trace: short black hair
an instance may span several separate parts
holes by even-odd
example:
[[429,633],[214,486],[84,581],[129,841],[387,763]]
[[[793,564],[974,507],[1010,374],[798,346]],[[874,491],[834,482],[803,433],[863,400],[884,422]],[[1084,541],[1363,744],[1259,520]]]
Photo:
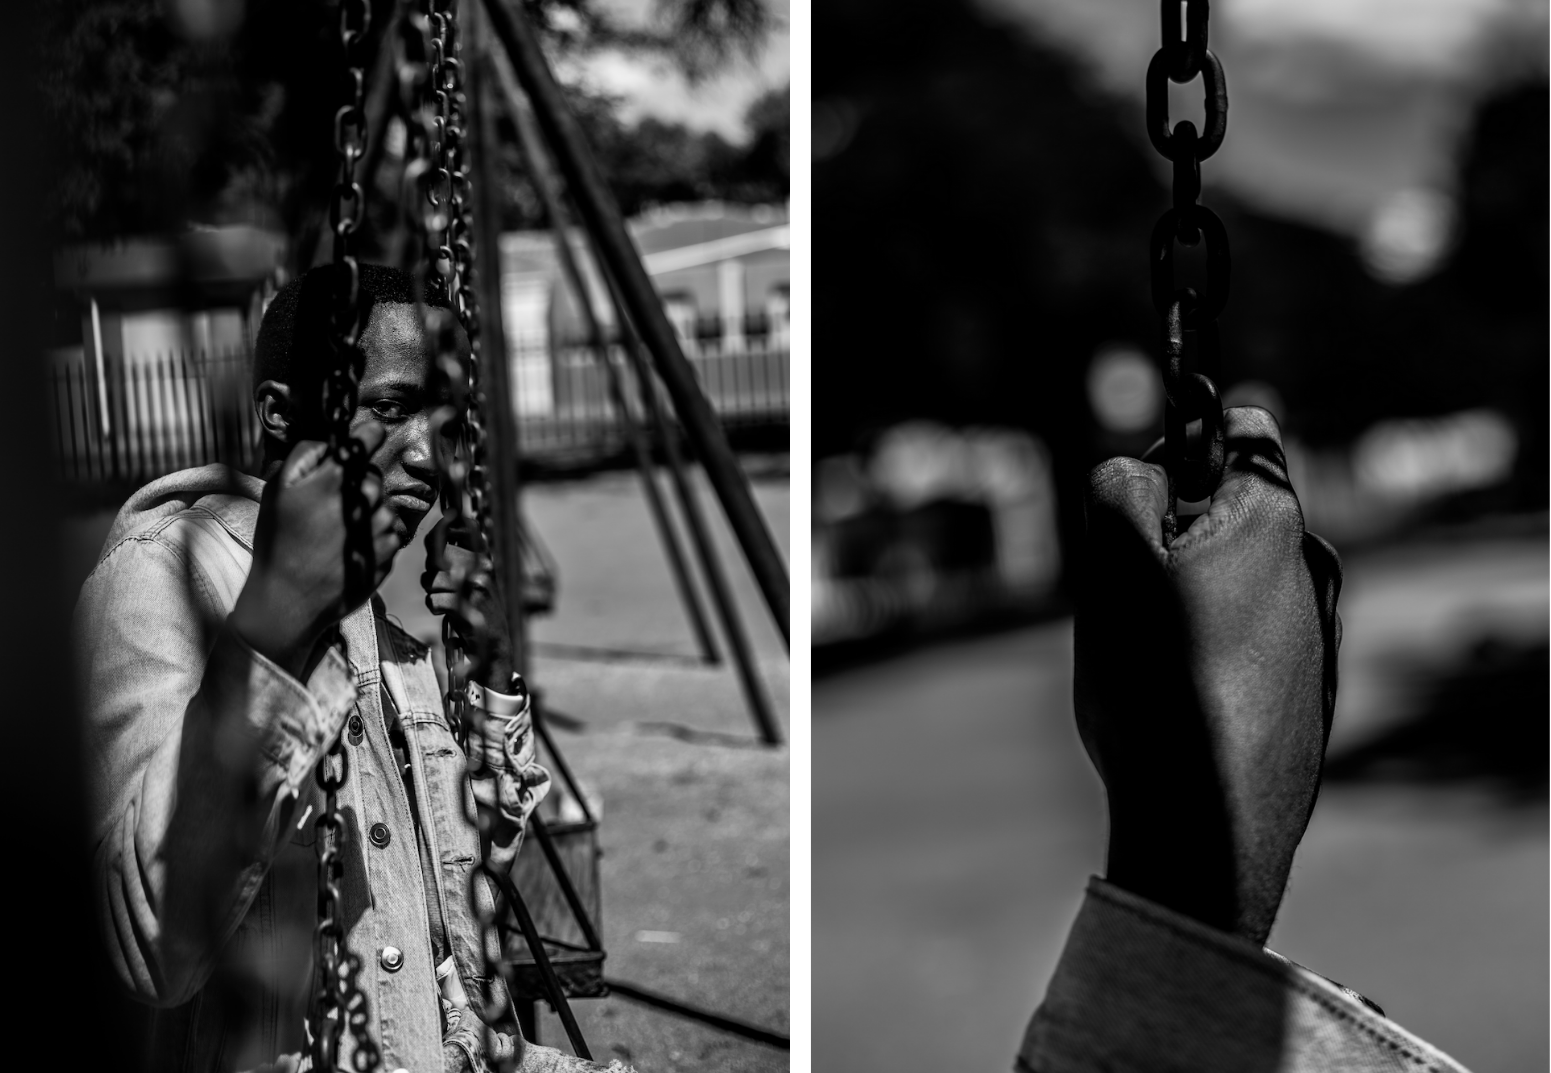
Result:
[[[284,285],[273,297],[262,319],[255,346],[253,368],[253,388],[269,379],[289,385],[296,389],[320,383],[332,360],[330,344],[330,312],[333,307],[336,273],[343,270],[332,263],[312,269]],[[365,325],[375,304],[414,304],[414,281],[407,273],[389,266],[362,263],[359,267],[359,324]],[[430,306],[449,308],[438,272],[428,272],[424,300]]]

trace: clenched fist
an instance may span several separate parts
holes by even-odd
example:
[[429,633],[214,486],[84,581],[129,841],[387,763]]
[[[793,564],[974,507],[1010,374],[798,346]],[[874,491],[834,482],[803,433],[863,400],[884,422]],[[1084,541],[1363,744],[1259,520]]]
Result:
[[[381,475],[369,468],[363,487],[370,523],[374,567],[369,589],[348,591],[344,557],[346,533],[343,499],[343,467],[328,456],[326,444],[303,440],[292,449],[279,473],[265,485],[255,532],[253,566],[228,623],[251,646],[298,678],[303,678],[319,644],[332,627],[367,600],[386,577],[401,543],[391,506],[383,501]],[[373,421],[357,431],[370,456],[384,440],[384,428]]]
[[1129,458],[1113,458],[1092,472],[1087,507],[1087,538],[1076,616],[1075,699],[1079,732],[1106,788],[1110,820],[1108,880],[1218,928],[1264,944],[1279,907],[1293,857],[1315,803],[1334,703],[1340,624],[1335,608],[1341,582],[1340,561],[1328,543],[1306,532],[1273,417],[1256,407],[1226,411],[1226,468],[1207,512],[1166,547],[1161,533],[1168,486],[1162,468]]

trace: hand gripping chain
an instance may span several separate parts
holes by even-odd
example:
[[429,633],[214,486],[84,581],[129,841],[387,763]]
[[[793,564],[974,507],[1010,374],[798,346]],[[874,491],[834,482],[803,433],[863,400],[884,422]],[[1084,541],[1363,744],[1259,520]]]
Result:
[[[334,293],[330,321],[330,342],[333,361],[323,383],[322,403],[329,454],[343,469],[342,498],[345,521],[345,592],[355,594],[370,590],[375,564],[368,506],[362,487],[368,464],[364,443],[350,435],[363,359],[358,347],[361,324],[358,262],[353,252],[353,237],[364,214],[364,194],[354,171],[366,148],[362,46],[370,27],[371,11],[368,0],[343,0],[340,10],[340,40],[345,59],[349,102],[337,110],[333,127],[340,172],[331,196],[329,217],[333,238]],[[336,800],[347,774],[345,750],[337,737],[315,771],[326,800],[316,823],[318,854],[318,921],[314,934],[314,958],[318,984],[311,1035],[311,1070],[331,1073],[339,1067],[341,1035],[348,1026],[353,1039],[352,1066],[359,1073],[377,1069],[381,1058],[368,1030],[365,998],[356,984],[360,962],[354,954],[345,954],[340,885],[343,872],[340,850],[346,831]]]
[[[1166,395],[1164,460],[1170,486],[1165,539],[1174,539],[1176,500],[1194,501],[1208,498],[1220,482],[1224,456],[1222,405],[1212,376],[1219,369],[1217,318],[1225,306],[1229,290],[1230,260],[1226,231],[1217,215],[1198,202],[1201,187],[1200,164],[1220,148],[1227,126],[1227,90],[1221,62],[1208,48],[1209,0],[1161,0],[1162,46],[1150,61],[1146,77],[1146,128],[1153,147],[1173,164],[1172,207],[1157,220],[1149,244],[1152,301],[1163,322],[1162,375]],[[1193,122],[1169,123],[1168,82],[1185,83],[1202,76],[1205,108],[1205,130],[1198,133]],[[1174,243],[1193,247],[1204,240],[1207,268],[1205,290],[1177,285],[1174,267]]]

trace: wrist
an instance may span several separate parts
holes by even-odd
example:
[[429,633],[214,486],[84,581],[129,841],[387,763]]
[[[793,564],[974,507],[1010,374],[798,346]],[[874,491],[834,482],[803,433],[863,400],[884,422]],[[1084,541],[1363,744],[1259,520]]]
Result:
[[529,706],[529,695],[521,676],[512,673],[499,691],[470,680],[465,688],[466,696],[470,704],[480,709],[488,715],[500,718],[514,718],[525,713]]
[[497,650],[491,657],[485,672],[476,679],[484,688],[503,693],[510,692],[513,681],[518,675],[505,645],[496,645]]
[[277,592],[262,579],[250,577],[227,620],[228,627],[248,646],[299,680],[302,676],[312,651],[323,632],[300,621],[295,611],[297,601]]

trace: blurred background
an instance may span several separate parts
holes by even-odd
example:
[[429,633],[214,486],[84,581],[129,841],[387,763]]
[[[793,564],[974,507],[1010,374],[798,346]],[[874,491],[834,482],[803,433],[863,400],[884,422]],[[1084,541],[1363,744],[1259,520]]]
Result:
[[[629,367],[609,290],[579,228],[551,214],[518,127],[525,102],[512,79],[486,76],[498,114],[492,151],[497,218],[475,224],[500,250],[499,296],[519,432],[532,683],[545,699],[546,719],[600,822],[576,881],[590,897],[601,888],[603,937],[612,979],[785,1036],[788,1023],[787,750],[760,745],[750,716],[756,694],[782,740],[788,715],[786,651],[682,429],[646,430],[645,459],[636,455],[555,244],[564,233],[637,427],[647,423]],[[327,202],[338,171],[333,122],[345,95],[339,3],[322,0],[65,0],[28,7],[20,40],[38,42],[18,110],[38,127],[21,198],[36,277],[20,304],[37,332],[39,405],[25,408],[47,450],[28,473],[60,509],[42,581],[67,614],[121,503],[135,489],[164,473],[220,460],[250,470],[258,463],[251,403],[251,350],[266,304],[283,283],[332,257]],[[543,0],[523,4],[706,395],[735,451],[768,527],[784,548],[787,525],[789,290],[788,30],[786,0]],[[595,1056],[634,1062],[643,1070],[784,1070],[786,1050],[614,996],[575,1003]],[[372,30],[365,44],[368,125],[385,116],[359,170],[368,208],[357,245],[362,261],[399,264],[407,238],[399,196],[406,128],[392,110],[396,0],[372,0]],[[709,605],[705,554],[681,581],[664,549],[664,525],[686,546],[686,496],[702,504],[707,545],[722,566],[749,656],[745,678],[735,675],[727,631],[691,629],[684,587]],[[439,652],[440,623],[425,610],[419,579],[425,555],[418,542],[401,553],[382,591],[392,615]],[[460,3],[465,54],[481,53],[490,39],[476,2]],[[684,496],[670,495],[668,441],[687,457]],[[565,1047],[559,1021],[540,1007],[539,1040]],[[117,986],[99,977],[95,989],[110,1020]],[[662,517],[642,493],[646,479],[661,487]]]
[[[1169,199],[1167,163],[1146,142],[1142,77],[1159,40],[1158,5],[1137,0],[835,0],[814,8],[813,602],[815,1067],[819,1069],[1006,1069],[1058,956],[1087,876],[1103,871],[1104,800],[1072,726],[1069,585],[1087,469],[1113,454],[1139,455],[1161,434],[1163,402],[1147,270],[1147,236]],[[1341,686],[1325,786],[1271,946],[1374,998],[1392,1017],[1480,1072],[1547,1068],[1547,7],[1543,0],[1322,0],[1294,5],[1222,0],[1211,9],[1211,46],[1225,64],[1230,108],[1224,147],[1203,165],[1203,201],[1225,220],[1233,258],[1232,290],[1221,323],[1225,401],[1264,406],[1278,417],[1309,529],[1332,539],[1346,562]],[[1200,88],[1171,86],[1171,116],[1201,120]]]

